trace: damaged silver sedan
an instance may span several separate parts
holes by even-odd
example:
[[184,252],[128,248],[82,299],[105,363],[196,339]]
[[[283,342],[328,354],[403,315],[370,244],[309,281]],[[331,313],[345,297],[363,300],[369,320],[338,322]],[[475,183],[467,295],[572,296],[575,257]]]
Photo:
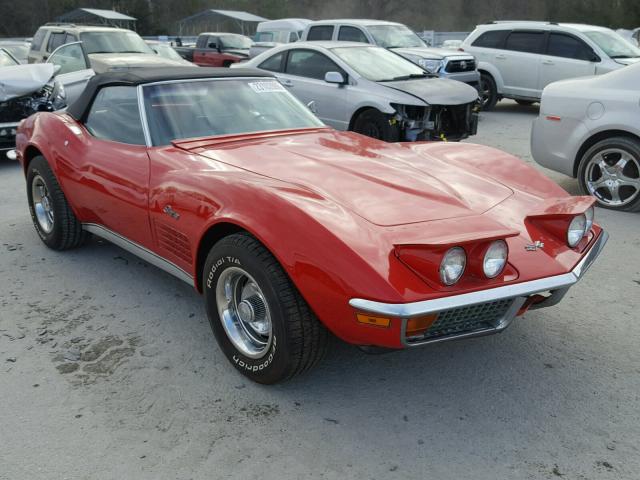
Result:
[[461,140],[477,132],[478,91],[472,87],[459,81],[438,78],[397,54],[376,46],[359,43],[314,41],[316,42],[298,42],[277,47],[261,54],[247,62],[239,63],[237,67],[253,67],[275,73],[281,83],[310,108],[321,120],[339,130],[350,130],[386,141]]

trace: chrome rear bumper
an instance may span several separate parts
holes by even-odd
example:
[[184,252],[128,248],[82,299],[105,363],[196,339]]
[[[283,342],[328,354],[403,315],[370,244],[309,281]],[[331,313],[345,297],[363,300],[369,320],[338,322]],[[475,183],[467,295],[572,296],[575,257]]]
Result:
[[[390,317],[402,318],[402,343],[406,346],[411,346],[490,334],[502,331],[509,325],[529,296],[549,292],[549,296],[543,301],[532,305],[531,308],[540,308],[557,304],[571,287],[580,280],[602,251],[609,237],[603,230],[590,249],[572,271],[551,277],[464,294],[410,303],[392,304],[354,298],[349,303],[354,309]],[[484,327],[431,338],[408,340],[405,335],[407,319],[437,313],[450,315],[467,310],[470,320],[474,312],[467,308],[484,304],[489,307],[501,301],[504,308],[504,300],[512,300],[506,311],[500,310],[498,317],[493,319]]]

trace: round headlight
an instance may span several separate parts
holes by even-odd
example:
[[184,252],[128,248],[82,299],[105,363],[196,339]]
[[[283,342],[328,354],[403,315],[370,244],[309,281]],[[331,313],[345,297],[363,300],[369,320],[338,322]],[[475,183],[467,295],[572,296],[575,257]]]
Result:
[[483,264],[483,269],[484,273],[487,278],[494,278],[502,272],[506,264],[508,253],[507,243],[502,240],[497,240],[490,245],[485,254]]
[[569,246],[573,248],[578,245],[578,244],[585,234],[587,222],[587,217],[582,213],[581,215],[574,217],[569,226],[567,233],[567,242]]
[[446,252],[443,258],[439,268],[441,282],[445,285],[452,285],[458,281],[464,272],[466,265],[466,255],[464,250],[460,247],[453,247]]
[[594,215],[594,208],[592,205],[585,213],[586,220],[585,233],[585,237],[589,233],[593,225]]

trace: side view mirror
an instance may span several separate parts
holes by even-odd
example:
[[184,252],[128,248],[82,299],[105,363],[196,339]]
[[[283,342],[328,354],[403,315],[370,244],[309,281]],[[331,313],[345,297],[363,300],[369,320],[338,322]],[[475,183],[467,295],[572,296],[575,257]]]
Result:
[[219,51],[220,49],[218,45],[218,44],[212,42],[208,44],[208,48],[217,50]]
[[326,83],[340,84],[344,84],[345,80],[342,74],[338,72],[334,71],[331,71],[326,73],[324,78]]

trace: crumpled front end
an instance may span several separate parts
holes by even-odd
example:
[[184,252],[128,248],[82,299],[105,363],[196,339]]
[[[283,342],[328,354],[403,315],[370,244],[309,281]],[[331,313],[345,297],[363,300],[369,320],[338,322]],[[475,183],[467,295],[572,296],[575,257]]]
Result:
[[430,105],[425,107],[408,105],[394,105],[397,113],[391,118],[390,123],[400,125],[401,133],[404,141],[431,141],[435,140],[454,141],[462,140],[477,133],[479,108],[477,101],[459,105]]
[[51,85],[46,85],[32,94],[10,99],[0,103],[0,150],[7,150],[15,148],[15,141],[16,133],[19,122],[37,112],[54,110],[51,100],[54,87]]

